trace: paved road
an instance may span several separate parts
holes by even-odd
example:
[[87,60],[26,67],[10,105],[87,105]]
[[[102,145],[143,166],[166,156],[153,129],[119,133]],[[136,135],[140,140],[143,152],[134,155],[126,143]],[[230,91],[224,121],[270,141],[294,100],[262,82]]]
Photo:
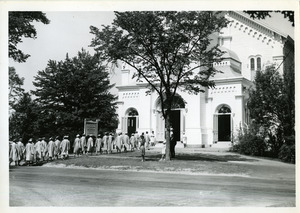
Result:
[[10,206],[88,206],[92,207],[101,206],[115,207],[116,206],[147,206],[151,207],[158,206],[204,206],[208,207],[221,206],[233,207],[238,206],[248,207],[275,206],[295,206],[295,182],[291,180],[269,180],[257,178],[239,177],[215,175],[191,175],[160,173],[146,172],[118,171],[87,169],[55,168],[46,167],[12,167],[9,172],[10,188]]

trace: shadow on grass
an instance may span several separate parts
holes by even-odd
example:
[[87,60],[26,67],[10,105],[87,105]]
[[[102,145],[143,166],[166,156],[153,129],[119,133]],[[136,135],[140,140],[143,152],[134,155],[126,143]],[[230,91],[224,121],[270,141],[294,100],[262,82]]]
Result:
[[[196,153],[190,154],[182,153],[178,153],[173,160],[184,161],[202,161],[219,162],[238,161],[243,161],[254,162],[259,160],[244,158],[243,157],[236,155],[218,155],[210,154]],[[160,159],[161,157],[161,155],[157,154],[150,154],[148,155],[147,156],[147,160],[150,161],[156,161]]]

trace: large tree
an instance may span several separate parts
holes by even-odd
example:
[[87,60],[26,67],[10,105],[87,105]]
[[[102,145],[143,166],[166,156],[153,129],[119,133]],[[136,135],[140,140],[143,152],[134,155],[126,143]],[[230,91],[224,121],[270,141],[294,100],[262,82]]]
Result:
[[284,137],[289,135],[290,131],[286,126],[287,122],[292,122],[287,120],[288,112],[288,103],[287,96],[285,92],[285,89],[283,76],[281,76],[274,66],[266,67],[266,70],[257,72],[254,83],[255,87],[250,90],[249,97],[248,105],[250,112],[250,116],[253,120],[254,123],[263,128],[262,134],[266,137],[270,139],[268,143],[272,152],[276,158],[282,145],[284,141]]
[[20,97],[13,106],[13,111],[10,115],[9,120],[9,135],[11,139],[18,139],[18,137],[22,137],[24,142],[27,142],[28,138],[33,136],[37,134],[37,130],[38,130],[36,121],[37,121],[39,114],[39,107],[31,98],[30,94],[25,92],[20,95]]
[[22,87],[24,83],[24,78],[21,78],[16,72],[15,68],[13,67],[9,67],[9,107],[10,113],[14,106],[20,99],[24,93],[24,89]]
[[211,40],[210,36],[226,26],[228,22],[221,13],[208,11],[204,12],[193,11],[188,12],[162,11],[148,12],[115,12],[116,17],[111,26],[104,26],[101,31],[97,27],[91,26],[91,33],[95,36],[91,44],[102,57],[111,62],[116,64],[119,59],[132,67],[137,72],[134,76],[138,81],[145,80],[148,84],[149,92],[155,92],[159,95],[162,111],[166,126],[166,159],[170,161],[170,133],[171,123],[170,116],[172,107],[172,103],[176,94],[179,89],[196,94],[200,92],[204,92],[206,87],[212,87],[215,83],[209,79],[217,71],[212,67],[213,62],[218,61],[222,53],[218,50],[216,46],[210,46]]
[[115,109],[115,96],[109,93],[110,88],[114,87],[110,83],[109,74],[101,63],[97,54],[91,55],[82,49],[75,58],[66,57],[65,61],[59,61],[49,60],[48,64],[45,70],[39,71],[33,83],[37,89],[31,92],[37,97],[36,101],[41,105],[40,122],[44,126],[41,126],[41,134],[50,134],[49,131],[53,129],[53,134],[76,134],[83,131],[83,122],[85,118],[100,119],[99,125],[101,129],[107,130],[111,130],[117,127]]
[[30,55],[22,52],[21,50],[17,48],[18,43],[22,42],[22,38],[31,38],[35,39],[37,34],[35,27],[33,23],[34,21],[36,22],[40,22],[44,24],[49,24],[50,22],[46,16],[45,13],[34,11],[36,12],[22,11],[12,11],[10,12],[9,13],[9,57],[18,62],[25,62],[26,60]]

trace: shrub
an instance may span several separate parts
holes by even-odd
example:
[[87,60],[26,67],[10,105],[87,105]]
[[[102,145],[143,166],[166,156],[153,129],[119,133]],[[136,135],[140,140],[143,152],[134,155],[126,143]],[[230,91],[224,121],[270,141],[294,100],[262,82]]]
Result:
[[242,137],[240,138],[239,149],[239,153],[248,155],[259,156],[263,156],[266,146],[264,141],[261,137],[254,135],[250,134],[246,134]]
[[278,156],[282,161],[291,163],[295,163],[295,136],[289,136],[285,138],[285,142],[281,147],[279,151],[279,155]]

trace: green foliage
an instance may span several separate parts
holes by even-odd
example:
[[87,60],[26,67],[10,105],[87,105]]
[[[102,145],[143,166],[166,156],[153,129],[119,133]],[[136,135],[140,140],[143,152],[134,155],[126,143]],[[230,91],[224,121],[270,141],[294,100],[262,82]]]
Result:
[[256,19],[265,19],[267,17],[271,17],[271,13],[274,12],[283,14],[284,18],[288,18],[289,22],[293,23],[292,24],[293,27],[294,25],[294,11],[243,11],[248,14],[249,14],[251,18]]
[[14,111],[12,113],[9,118],[9,134],[10,138],[15,139],[19,139],[17,138],[22,137],[24,142],[28,141],[29,137],[32,137],[37,134],[37,130],[36,121],[39,115],[39,108],[37,104],[32,100],[29,93],[23,93],[17,103],[13,105],[13,107]]
[[267,144],[265,142],[264,138],[260,133],[258,126],[254,125],[250,125],[249,129],[245,128],[240,130],[238,134],[238,142],[234,144],[231,151],[237,152],[241,154],[256,156],[264,156],[265,153],[267,148]]
[[250,116],[253,120],[254,123],[264,129],[264,137],[267,138],[268,147],[269,147],[271,156],[278,157],[280,149],[285,142],[284,137],[291,135],[293,133],[292,129],[295,128],[289,124],[294,122],[291,122],[290,101],[289,97],[285,89],[289,87],[285,83],[283,78],[275,69],[275,67],[271,66],[266,69],[265,71],[257,72],[254,84],[255,84],[255,88],[250,91],[250,97],[248,102],[248,106],[250,111]]
[[285,138],[285,142],[281,147],[279,151],[279,159],[280,159],[285,162],[294,163],[295,163],[295,136],[290,136]]
[[64,134],[77,134],[83,132],[84,118],[93,118],[100,119],[99,125],[100,129],[114,130],[117,126],[115,108],[115,103],[116,97],[109,93],[109,89],[113,87],[110,83],[109,78],[109,74],[101,64],[98,55],[92,56],[83,49],[76,57],[70,59],[67,54],[65,61],[58,61],[49,60],[48,64],[45,70],[39,71],[33,83],[37,89],[31,92],[37,97],[36,100],[40,105],[41,109],[38,125],[40,128],[41,134],[45,134],[51,131]]
[[276,68],[272,66],[266,68],[266,70],[257,73],[254,83],[256,88],[250,89],[248,105],[252,122],[250,126],[250,130],[244,133],[240,133],[237,144],[233,147],[233,151],[236,151],[245,154],[268,156],[282,159],[283,161],[294,162],[295,158],[295,148],[294,125],[292,117],[293,103],[290,99],[292,98],[293,91],[289,90],[290,84],[286,84],[287,80],[282,77],[275,69]]
[[256,88],[251,89],[249,94],[250,96],[248,103],[251,118],[255,120],[256,123],[266,127],[270,127],[270,123],[273,118],[278,118],[280,122],[282,119],[283,113],[282,113],[285,106],[283,90],[283,79],[281,75],[276,71],[274,66],[269,66],[271,67],[267,67],[265,71],[257,71],[256,76],[254,83]]
[[22,51],[17,48],[17,44],[21,42],[23,37],[27,38],[31,38],[35,39],[37,33],[35,28],[32,22],[36,21],[37,22],[41,22],[44,24],[49,24],[50,22],[47,18],[45,14],[41,12],[27,12],[15,11],[13,12],[9,12],[9,57],[18,62],[25,62],[26,60],[30,55],[28,54],[23,53]]
[[12,110],[14,106],[24,93],[24,89],[22,87],[24,83],[24,78],[20,78],[16,71],[14,67],[9,67],[9,101],[10,111]]

